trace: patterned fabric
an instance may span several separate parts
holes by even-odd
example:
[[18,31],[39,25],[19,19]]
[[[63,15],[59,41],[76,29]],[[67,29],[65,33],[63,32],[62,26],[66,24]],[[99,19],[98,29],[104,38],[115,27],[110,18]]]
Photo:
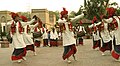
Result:
[[93,40],[93,49],[96,49],[98,46],[100,49],[101,45],[101,41],[100,40],[96,41]]
[[74,55],[77,51],[75,44],[67,46],[64,46],[64,52],[62,58],[63,56],[63,60],[67,59],[68,58],[72,55]]
[[27,52],[28,50],[35,51],[34,44],[30,44],[32,45],[27,45],[26,47]]
[[25,55],[26,57],[26,48],[22,48],[20,49],[14,49],[11,59],[13,60],[17,60],[22,59]]
[[120,55],[118,54],[113,50],[111,55],[112,55],[113,58],[118,59],[119,59]]
[[36,47],[40,47],[40,41],[35,40],[34,44]]
[[105,52],[106,50],[110,50],[111,52],[112,48],[112,41],[110,40],[109,42],[105,43],[102,41],[103,43],[102,48],[101,46],[100,51]]
[[54,39],[50,39],[50,47],[53,46],[58,46],[57,42],[58,41]]

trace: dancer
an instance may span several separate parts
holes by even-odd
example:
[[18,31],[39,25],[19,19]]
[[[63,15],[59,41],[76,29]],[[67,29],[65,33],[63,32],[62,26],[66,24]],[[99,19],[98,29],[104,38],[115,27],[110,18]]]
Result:
[[71,32],[68,26],[69,22],[73,22],[77,20],[78,20],[84,16],[84,14],[78,16],[72,19],[69,19],[68,16],[68,12],[64,7],[62,12],[61,10],[61,14],[60,12],[61,16],[59,20],[58,21],[58,22],[60,25],[60,29],[62,33],[63,39],[64,52],[62,57],[63,57],[64,60],[67,59],[67,62],[70,63],[71,63],[70,59],[69,58],[72,54],[75,60],[76,60],[74,55],[76,52],[77,51],[76,46],[76,41]]
[[26,54],[26,47],[25,49],[26,45],[23,39],[23,27],[32,23],[37,20],[37,16],[33,16],[33,19],[31,21],[27,22],[21,22],[20,19],[19,15],[17,13],[11,12],[11,16],[13,20],[7,23],[7,25],[10,25],[11,27],[12,39],[12,43],[14,47],[14,51],[13,51],[11,59],[12,59],[12,61],[22,62],[22,60],[26,60],[25,56]]

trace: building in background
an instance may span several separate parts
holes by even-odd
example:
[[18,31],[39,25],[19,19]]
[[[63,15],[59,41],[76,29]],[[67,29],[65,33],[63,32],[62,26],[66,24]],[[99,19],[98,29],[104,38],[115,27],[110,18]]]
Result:
[[31,12],[31,17],[34,15],[36,15],[42,20],[43,24],[46,24],[46,27],[49,29],[54,26],[54,25],[56,22],[56,17],[54,13],[55,12],[49,11],[46,9],[32,9]]
[[[30,14],[30,12],[16,12],[20,15],[23,15],[27,17],[31,17],[32,19],[33,15],[36,15],[42,20],[43,24],[46,24],[46,26],[49,30],[51,27],[54,27],[54,25],[56,22],[56,17],[54,13],[55,12],[49,11],[46,9],[32,9]],[[13,20],[12,19],[10,15],[10,12],[12,11],[0,11],[0,30],[1,28],[2,32],[7,31],[8,33],[10,26],[6,26],[5,24],[9,21]]]
[[4,32],[10,30],[7,28],[10,28],[6,26],[6,23],[11,20],[10,11],[5,11],[7,10],[3,11],[0,11],[0,27],[3,33]]

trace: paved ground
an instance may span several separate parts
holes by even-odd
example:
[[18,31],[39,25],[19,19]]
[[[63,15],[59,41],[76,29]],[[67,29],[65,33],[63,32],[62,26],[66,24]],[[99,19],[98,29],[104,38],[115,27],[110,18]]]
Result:
[[63,50],[63,47],[62,46],[56,47],[43,47],[37,48],[37,56],[33,56],[33,53],[30,51],[28,51],[27,57],[26,55],[27,60],[22,62],[23,63],[15,63],[10,60],[11,55],[12,51],[12,47],[8,48],[0,48],[0,66],[120,66],[120,62],[118,62],[114,61],[114,60],[111,56],[109,51],[108,50],[105,54],[107,55],[103,56],[102,56],[100,52],[92,49],[91,46],[92,48],[92,40],[90,39],[85,39],[84,42],[85,45],[83,46],[77,46],[78,50],[77,55],[76,53],[77,61],[74,61],[72,57],[70,58],[72,61],[72,63],[71,64],[67,64],[65,60],[64,62],[62,58],[61,58]]

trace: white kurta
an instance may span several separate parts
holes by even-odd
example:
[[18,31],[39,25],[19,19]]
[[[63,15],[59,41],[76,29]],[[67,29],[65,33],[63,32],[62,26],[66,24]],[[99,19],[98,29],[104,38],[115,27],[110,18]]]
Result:
[[[26,45],[29,45],[34,44],[33,42],[33,38],[32,40],[33,37],[33,34],[31,33],[27,33],[27,24],[24,28],[23,38]],[[34,24],[36,25],[29,25],[30,29],[32,29],[38,26],[38,23]],[[31,32],[31,31],[30,30],[30,32]]]
[[119,21],[118,17],[114,16],[114,17],[117,21],[118,25],[118,30],[117,28],[114,32],[116,43],[116,45],[120,45],[120,19]]
[[33,41],[32,37],[33,39],[32,33],[27,33],[27,26],[25,26],[24,29],[23,38],[26,45],[29,45],[34,44]]
[[104,43],[106,43],[110,41],[112,39],[108,30],[107,29],[108,24],[106,23],[104,23],[104,29],[105,30],[101,31],[101,36],[103,40]]
[[100,37],[98,29],[95,35],[93,32],[93,37],[95,41],[101,40],[100,39]]
[[[115,35],[116,45],[120,45],[120,22],[119,24],[120,21],[120,20],[119,20],[120,16],[116,17],[118,16],[113,16],[117,21],[118,25],[118,29],[114,30],[114,33],[113,34]],[[108,18],[110,19],[104,19],[105,22],[110,23],[113,21],[113,18]],[[118,19],[118,17],[119,17],[119,18]]]
[[55,28],[54,32],[54,34],[52,30],[50,33],[50,39],[57,39],[58,38],[58,34]]
[[42,34],[43,39],[48,39],[48,33],[45,31],[43,35]]
[[[18,28],[19,22],[17,22],[16,25],[16,33],[13,34],[15,35],[12,35],[13,40],[12,43],[15,49],[16,48],[17,49],[26,47],[26,45],[23,39],[23,34],[20,34]],[[34,22],[34,19],[29,22],[21,22],[21,25],[24,26],[28,25]],[[13,22],[16,23],[14,21],[11,21],[7,23],[7,25],[11,25]]]
[[[59,18],[58,23],[64,23],[66,28],[66,30],[62,33],[63,39],[63,46],[68,46],[69,45],[76,44],[76,40],[73,36],[73,33],[70,31],[68,25],[68,21],[67,23],[65,19],[62,20],[60,19]],[[76,17],[71,19],[71,22],[73,22],[83,17],[85,15],[83,14],[81,15],[80,15]]]
[[52,30],[50,33],[50,39],[54,39],[55,41],[56,38],[55,31],[54,34]]

